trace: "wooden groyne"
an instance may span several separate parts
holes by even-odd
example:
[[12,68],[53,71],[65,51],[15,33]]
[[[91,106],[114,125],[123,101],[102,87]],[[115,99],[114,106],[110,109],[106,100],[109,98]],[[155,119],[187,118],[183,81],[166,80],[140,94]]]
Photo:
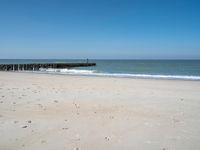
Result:
[[81,67],[96,66],[96,63],[45,63],[43,64],[0,64],[0,71],[37,71],[41,68],[48,68],[61,69],[68,68]]

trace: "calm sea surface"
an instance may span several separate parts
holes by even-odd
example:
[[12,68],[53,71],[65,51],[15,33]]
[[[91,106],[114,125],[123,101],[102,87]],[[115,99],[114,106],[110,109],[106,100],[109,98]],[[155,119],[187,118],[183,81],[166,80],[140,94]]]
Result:
[[[107,76],[129,77],[144,78],[160,78],[179,79],[183,79],[200,80],[200,60],[89,60],[89,62],[96,62],[98,66],[90,67],[85,67],[69,69],[43,69],[41,68],[40,72],[50,73],[65,74],[84,75]],[[46,60],[0,60],[1,65],[2,64],[17,63],[42,63],[63,62],[86,62],[86,60],[64,60],[48,59],[50,60],[44,59]]]

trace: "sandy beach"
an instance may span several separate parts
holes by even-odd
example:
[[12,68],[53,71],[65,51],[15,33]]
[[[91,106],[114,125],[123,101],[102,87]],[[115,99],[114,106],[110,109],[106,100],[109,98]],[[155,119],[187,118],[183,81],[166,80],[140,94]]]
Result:
[[0,72],[0,150],[148,150],[200,150],[200,81],[163,80],[143,79],[119,78],[78,76],[39,74],[4,72]]

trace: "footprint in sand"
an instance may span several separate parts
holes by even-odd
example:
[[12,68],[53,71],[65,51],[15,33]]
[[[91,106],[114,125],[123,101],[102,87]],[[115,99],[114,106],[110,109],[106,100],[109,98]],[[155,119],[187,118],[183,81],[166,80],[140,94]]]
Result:
[[58,101],[56,100],[53,101],[56,103],[58,103]]
[[41,108],[43,108],[43,105],[41,104],[36,104]]
[[175,123],[179,123],[181,121],[175,118],[173,118],[173,122]]
[[109,137],[105,137],[105,140],[109,141],[111,139]]
[[76,134],[74,140],[79,141],[80,141],[80,135],[78,134]]
[[67,127],[63,128],[61,129],[63,130],[68,130],[70,128],[65,128]]
[[169,148],[164,148],[161,150],[172,150]]
[[113,119],[114,119],[114,116],[111,116],[108,118]]
[[41,141],[42,145],[43,144],[47,142],[44,140]]
[[74,103],[73,103],[78,110],[80,107],[78,104]]
[[19,122],[18,121],[14,121],[15,124]]

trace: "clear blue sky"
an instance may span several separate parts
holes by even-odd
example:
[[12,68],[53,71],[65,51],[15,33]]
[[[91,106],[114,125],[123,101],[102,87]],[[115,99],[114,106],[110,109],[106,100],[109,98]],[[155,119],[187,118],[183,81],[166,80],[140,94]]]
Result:
[[77,58],[100,58],[143,59],[154,59],[167,58],[176,59],[174,58],[200,59],[200,0],[0,0],[0,58],[58,58],[62,59]]

